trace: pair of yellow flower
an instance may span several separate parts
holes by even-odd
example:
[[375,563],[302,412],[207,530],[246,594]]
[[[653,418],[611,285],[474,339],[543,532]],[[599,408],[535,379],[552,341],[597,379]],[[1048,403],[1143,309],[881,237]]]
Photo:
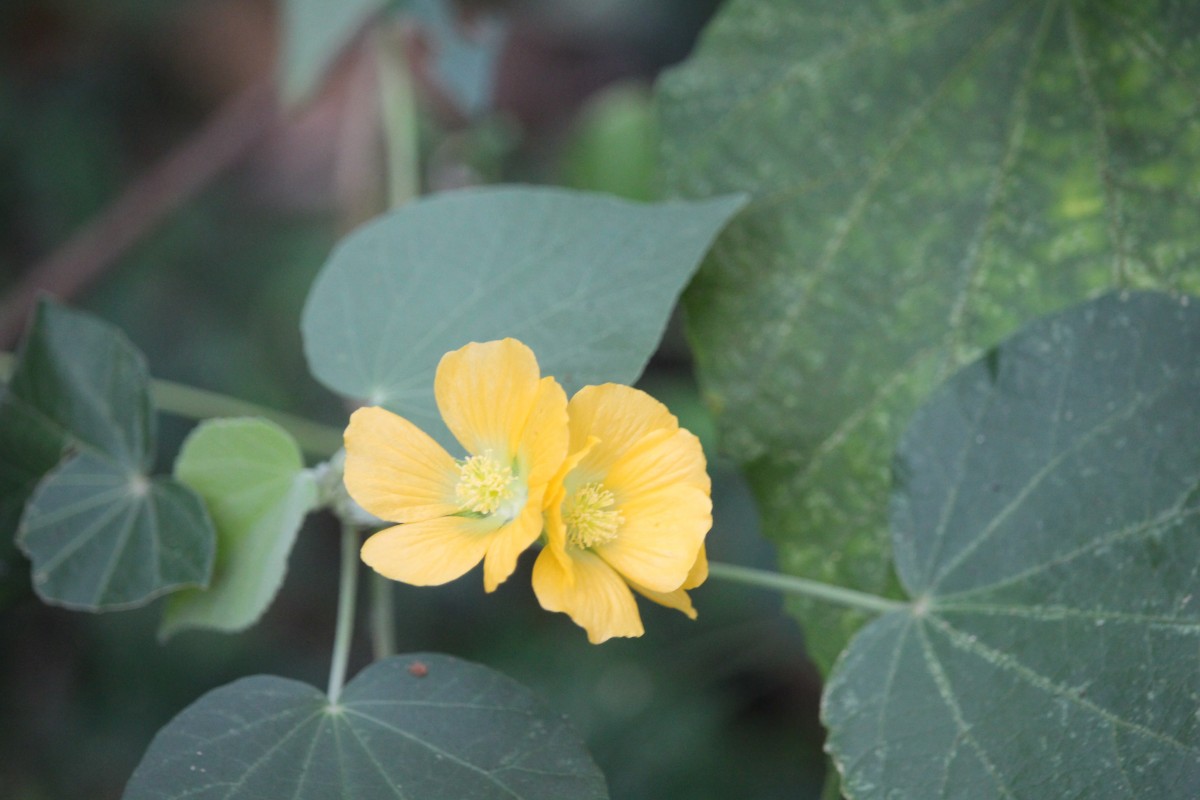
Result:
[[446,425],[470,455],[458,460],[408,420],[376,406],[354,412],[346,432],[345,484],[350,494],[367,512],[399,524],[372,535],[362,547],[362,560],[385,577],[417,585],[439,585],[459,577],[483,560],[485,589],[491,592],[513,572],[520,554],[544,536],[545,544],[535,563],[531,582],[543,608],[567,613],[596,644],[615,636],[640,636],[644,631],[631,588],[658,603],[696,617],[686,590],[700,585],[708,575],[703,541],[711,525],[710,482],[700,444],[662,404],[640,391],[617,383],[585,387],[569,401],[554,377],[542,377],[533,351],[514,339],[470,344],[443,357],[436,372],[435,396]]

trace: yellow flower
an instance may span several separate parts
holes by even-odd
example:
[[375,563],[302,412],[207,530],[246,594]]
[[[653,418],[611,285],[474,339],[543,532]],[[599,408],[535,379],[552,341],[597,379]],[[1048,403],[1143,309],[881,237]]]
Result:
[[589,642],[598,643],[615,636],[640,636],[644,631],[631,588],[658,603],[696,616],[686,591],[701,584],[708,575],[703,541],[711,525],[710,481],[700,443],[662,404],[637,389],[615,384],[585,387],[569,401],[570,453],[547,495],[546,524],[547,544],[534,564],[533,585],[540,604],[548,610],[565,612],[588,632]]
[[541,536],[545,492],[565,459],[568,439],[567,400],[562,387],[551,377],[542,378],[533,351],[514,339],[472,344],[443,356],[435,377],[435,398],[447,426],[469,454],[458,461],[410,421],[377,406],[356,410],[345,433],[346,457],[344,481],[349,494],[365,509],[379,518],[401,524],[376,532],[363,544],[362,559],[387,578],[418,585],[439,585],[460,577],[483,560],[485,590],[492,591],[512,573],[519,555]]

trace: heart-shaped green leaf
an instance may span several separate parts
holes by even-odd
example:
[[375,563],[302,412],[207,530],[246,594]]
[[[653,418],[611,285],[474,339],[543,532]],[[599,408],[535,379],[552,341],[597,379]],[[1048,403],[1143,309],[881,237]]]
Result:
[[[752,191],[754,201],[718,242],[685,301],[704,390],[719,416],[724,446],[745,466],[759,499],[765,529],[779,542],[783,570],[876,593],[897,594],[885,521],[890,457],[912,410],[947,376],[1031,318],[1069,306],[1114,286],[1199,290],[1200,137],[1194,135],[1200,103],[1200,14],[1185,0],[935,0],[925,1],[730,0],[707,33],[695,57],[661,82],[665,170],[670,188],[691,198],[731,191]],[[864,618],[803,602],[796,605],[816,661],[826,668]]]
[[204,586],[211,571],[213,557],[212,528],[201,502],[188,488],[168,478],[149,478],[98,454],[83,452],[58,467],[38,486],[23,515],[18,544],[33,563],[33,585],[42,600],[78,610],[116,610],[137,606],[182,586]]
[[913,604],[877,620],[858,634],[834,670],[824,698],[823,716],[830,730],[829,748],[843,774],[845,792],[855,800],[913,797],[1092,800],[1193,797],[1200,784],[1200,411],[1200,310],[1193,301],[1154,294],[1112,295],[1031,325],[956,376],[918,411],[898,450],[892,519],[898,573]]
[[[149,393],[149,378],[143,356],[117,329],[89,315],[44,301],[40,304],[0,408],[0,445],[3,449],[0,489],[10,520],[23,508],[17,542],[33,563],[34,588],[44,601],[83,610],[108,610],[141,604],[176,587],[206,584],[212,563],[214,532],[199,499],[185,487],[169,479],[151,479],[147,474],[154,455],[155,420]],[[78,454],[50,473],[69,450]]]
[[305,469],[300,449],[293,438],[278,425],[259,418],[211,420],[201,424],[188,436],[175,462],[175,477],[198,493],[207,507],[217,532],[216,560],[209,589],[178,592],[168,599],[160,632],[164,637],[191,626],[238,632],[255,623],[270,604],[283,582],[288,558],[302,521],[317,502],[317,487],[311,473]]
[[569,391],[605,380],[631,384],[640,374],[661,337],[674,304],[716,234],[744,202],[741,197],[726,197],[706,202],[641,205],[599,195],[544,188],[508,187],[448,193],[409,204],[359,229],[340,243],[314,284],[303,314],[304,347],[313,373],[331,389],[374,405],[383,405],[447,439],[433,399],[433,376],[441,356],[470,342],[514,336],[534,349],[544,374],[554,374]]
[[243,679],[205,695],[159,732],[127,786],[123,800],[267,800],[493,800],[605,800],[605,780],[564,718],[549,711],[529,690],[493,670],[443,655],[417,654],[386,659],[367,668],[347,686],[335,706],[316,688],[292,680],[263,676]]

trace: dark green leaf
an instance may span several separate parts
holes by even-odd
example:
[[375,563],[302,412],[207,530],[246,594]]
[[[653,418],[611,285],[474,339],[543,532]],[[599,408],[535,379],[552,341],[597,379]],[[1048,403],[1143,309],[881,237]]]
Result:
[[[662,83],[666,173],[672,190],[692,198],[745,189],[755,200],[715,246],[710,268],[702,271],[686,301],[703,387],[720,416],[724,445],[746,466],[786,571],[879,593],[897,594],[885,521],[889,459],[910,413],[945,377],[1025,322],[1115,286],[1199,290],[1200,137],[1196,136],[1200,58],[1200,14],[1184,0],[1023,0],[872,0],[850,4],[824,0],[734,0],[726,5],[692,60]],[[798,604],[816,660],[826,667],[863,618]]]
[[107,454],[119,464],[142,470],[149,462],[154,423],[147,391],[148,373],[142,356],[119,330],[91,316],[44,300],[38,307],[0,406],[0,518],[6,532],[14,532],[25,504],[40,479],[59,462],[68,446],[85,446]]
[[631,383],[638,377],[661,337],[673,305],[717,232],[742,205],[741,197],[725,197],[703,203],[641,205],[592,194],[540,188],[508,187],[450,193],[414,202],[365,226],[346,238],[330,258],[309,295],[303,318],[305,349],[313,374],[334,391],[407,415],[431,432],[443,431],[433,398],[433,375],[441,356],[468,343],[513,336],[527,343],[537,355],[544,374],[553,374],[570,390],[605,381]]
[[267,800],[401,800],[601,800],[607,797],[604,780],[578,738],[561,716],[550,713],[528,689],[489,669],[439,654],[419,654],[391,658],[372,665],[347,686],[336,706],[310,685],[282,678],[261,676],[244,679],[209,693],[181,713],[157,735],[126,789],[124,800]]
[[44,601],[79,610],[115,610],[136,606],[181,586],[205,586],[212,569],[213,530],[200,500],[184,486],[170,479],[148,477],[102,456],[83,451],[45,478],[30,500],[23,517],[18,543],[33,563],[33,587]]
[[208,589],[175,593],[167,602],[159,635],[166,637],[183,628],[202,627],[235,632],[254,624],[271,603],[282,584],[293,543],[306,514],[317,504],[317,488],[311,473],[306,470],[297,442],[279,426],[259,418],[209,420],[196,428],[185,441],[174,466],[177,479],[200,494],[211,516],[217,533],[217,549],[212,581]]
[[897,569],[912,606],[879,619],[857,635],[830,679],[822,712],[830,730],[829,744],[851,798],[931,797],[1090,800],[1193,797],[1200,782],[1200,371],[1200,310],[1192,301],[1153,294],[1112,295],[1029,326],[939,389],[915,416],[898,449],[892,519]]
[[[33,587],[44,601],[78,609],[107,610],[136,606],[176,587],[206,584],[212,564],[214,532],[198,498],[179,483],[147,477],[154,452],[155,422],[149,391],[149,376],[142,354],[115,328],[87,314],[43,301],[39,306],[0,409],[0,494],[9,524],[22,513],[17,543],[33,563]],[[67,451],[77,454],[47,476]]]

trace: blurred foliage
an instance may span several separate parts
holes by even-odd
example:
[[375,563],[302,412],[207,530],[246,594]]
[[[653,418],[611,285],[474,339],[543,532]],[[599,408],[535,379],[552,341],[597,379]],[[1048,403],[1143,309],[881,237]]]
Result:
[[[523,561],[517,575],[491,597],[470,580],[435,589],[397,588],[400,650],[438,650],[492,665],[539,692],[555,708],[570,715],[608,778],[612,796],[634,800],[816,797],[822,778],[816,675],[808,670],[797,626],[781,614],[778,597],[715,583],[696,592],[698,624],[666,610],[643,608],[649,635],[593,648],[567,619],[542,612],[528,588],[530,563]],[[241,636],[185,631],[163,646],[155,641],[161,605],[93,618],[43,606],[29,593],[22,563],[0,585],[0,793],[14,800],[115,800],[154,732],[203,692],[242,676],[265,672],[324,685],[333,630],[337,552],[335,525],[316,517],[300,533],[282,592],[259,624]],[[162,42],[187,12],[271,6],[257,0],[8,0],[0,5],[0,229],[0,290],[49,253],[214,111],[196,60],[171,61],[190,41]],[[73,301],[119,326],[147,356],[153,373],[341,425],[346,409],[308,376],[297,322],[313,277],[340,232],[327,162],[309,152],[314,174],[278,174],[296,141],[280,135],[133,247],[95,286]],[[640,99],[606,120],[589,116],[566,156],[559,127],[537,125],[537,103],[550,104],[569,119],[591,89],[615,78],[647,79],[657,66],[683,56],[714,1],[664,0],[606,16],[598,3],[583,33],[530,53],[553,60],[505,87],[494,115],[474,128],[454,131],[443,120],[423,123],[429,153],[449,174],[580,183],[638,198],[645,189],[635,149],[620,181],[598,168],[607,149],[643,136]],[[718,523],[710,539],[713,558],[770,566],[771,550],[759,537],[751,499],[734,471],[719,463],[713,468]],[[655,360],[643,381],[711,445],[711,426],[683,362]],[[159,471],[166,470],[193,423],[165,415],[160,420]],[[526,13],[552,43],[562,26],[531,2]],[[222,56],[235,61],[238,47],[269,48],[271,43],[229,35]],[[351,671],[367,664],[366,637],[357,642]],[[542,93],[542,84],[566,77],[569,91]],[[481,153],[486,169],[466,169],[463,158]],[[617,20],[604,36],[594,32],[604,20]]]

